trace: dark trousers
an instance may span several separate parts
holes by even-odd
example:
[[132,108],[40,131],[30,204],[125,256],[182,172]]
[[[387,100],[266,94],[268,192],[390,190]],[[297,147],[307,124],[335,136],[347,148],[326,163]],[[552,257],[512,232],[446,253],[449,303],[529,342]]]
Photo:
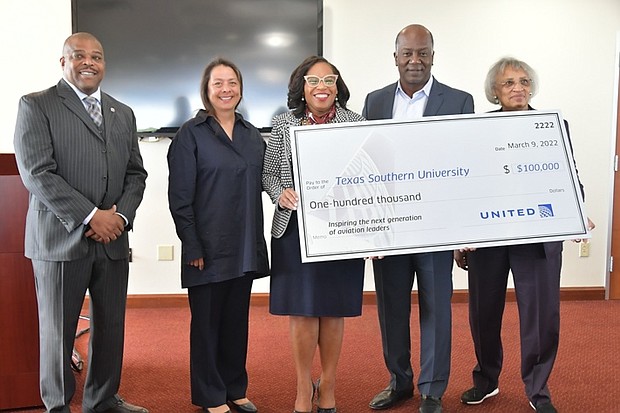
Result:
[[246,366],[248,338],[249,304],[253,279],[245,276],[226,281],[190,287],[188,292],[191,314],[190,355],[191,395],[193,404],[206,408],[225,404],[227,400],[234,400],[246,397],[248,381]]
[[75,391],[75,378],[70,366],[78,320],[87,288],[90,295],[90,335],[86,377],[83,399],[83,411],[88,413],[105,410],[117,402],[121,375],[124,340],[124,328],[128,274],[128,260],[109,260],[101,244],[90,242],[88,255],[80,260],[60,262],[33,260],[33,265],[38,305],[40,340],[40,377],[41,395],[47,411],[69,413],[69,405]]
[[521,373],[527,396],[534,405],[550,401],[550,395],[547,385],[555,360],[558,348],[560,315],[559,306],[559,296],[561,261],[561,245],[554,245],[558,248],[547,248],[542,244],[531,244],[477,249],[467,254],[469,285],[469,307],[470,325],[478,364],[473,371],[474,386],[483,391],[489,392],[498,387],[499,376],[502,368],[503,352],[501,337],[502,320],[505,302],[508,274],[512,270],[520,321]]
[[418,289],[420,329],[420,372],[418,380],[419,393],[441,398],[446,389],[450,372],[451,342],[451,320],[452,266],[453,258],[452,251],[439,252],[391,256],[373,262],[379,321],[381,330],[384,359],[390,375],[390,386],[397,391],[405,391],[413,388],[413,373],[411,363],[411,341],[410,332],[411,292],[416,276]]

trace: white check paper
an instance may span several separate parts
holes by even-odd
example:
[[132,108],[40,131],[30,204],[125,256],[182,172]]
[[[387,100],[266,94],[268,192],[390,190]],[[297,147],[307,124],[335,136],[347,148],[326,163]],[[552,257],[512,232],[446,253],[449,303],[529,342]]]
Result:
[[588,238],[587,223],[572,153],[560,112],[524,111],[520,112],[430,117],[414,121],[397,121],[391,120],[295,127],[291,129],[295,186],[300,198],[298,213],[302,261],[307,262],[457,249],[463,247],[480,247]]

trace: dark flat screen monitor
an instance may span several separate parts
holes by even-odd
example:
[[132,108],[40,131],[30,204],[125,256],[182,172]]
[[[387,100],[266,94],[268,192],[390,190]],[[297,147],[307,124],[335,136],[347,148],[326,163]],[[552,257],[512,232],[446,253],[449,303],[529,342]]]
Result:
[[106,74],[101,86],[103,90],[132,107],[136,115],[138,130],[148,134],[152,132],[172,136],[178,127],[203,107],[199,91],[202,73],[208,62],[217,57],[229,59],[237,65],[242,73],[244,84],[243,98],[238,111],[264,133],[270,129],[272,116],[286,110],[288,83],[291,71],[309,55],[322,55],[322,0],[72,0],[72,16],[73,32],[85,31],[94,34],[101,42],[104,48],[106,61]]

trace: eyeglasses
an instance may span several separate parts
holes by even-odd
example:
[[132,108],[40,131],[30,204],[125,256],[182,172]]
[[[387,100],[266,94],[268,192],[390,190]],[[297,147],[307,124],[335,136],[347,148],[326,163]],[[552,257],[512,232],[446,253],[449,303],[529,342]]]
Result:
[[304,76],[306,83],[311,87],[315,87],[319,86],[321,80],[326,87],[331,87],[335,85],[338,79],[338,75],[333,74],[331,75],[327,75],[322,78],[314,75],[310,75]]
[[[511,90],[516,86],[517,82],[511,79],[510,79],[500,83],[500,84],[503,88],[507,90]],[[519,79],[518,82],[522,87],[527,88],[531,86],[532,80],[530,79]]]

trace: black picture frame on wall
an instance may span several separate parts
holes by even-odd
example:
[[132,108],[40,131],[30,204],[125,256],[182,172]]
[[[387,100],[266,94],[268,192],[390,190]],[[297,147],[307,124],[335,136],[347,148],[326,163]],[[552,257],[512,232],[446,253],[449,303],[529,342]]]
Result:
[[306,56],[323,54],[323,0],[72,0],[72,32],[90,32],[100,40],[104,48],[106,61],[106,73],[102,86],[103,90],[132,107],[136,115],[138,129],[142,136],[153,135],[173,136],[180,125],[202,108],[199,90],[201,76],[205,66],[216,56],[232,60],[241,70],[244,82],[244,95],[238,111],[264,133],[271,131],[271,117],[286,110],[286,96],[291,72]]

